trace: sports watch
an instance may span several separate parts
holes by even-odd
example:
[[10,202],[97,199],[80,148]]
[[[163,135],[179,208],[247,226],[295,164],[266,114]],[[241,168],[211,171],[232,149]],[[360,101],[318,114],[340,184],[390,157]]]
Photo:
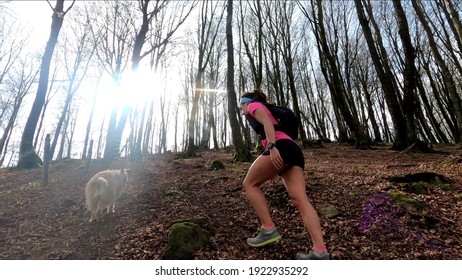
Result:
[[267,147],[268,147],[269,150],[273,148],[274,147],[276,147],[276,145],[277,144],[273,143],[270,142]]

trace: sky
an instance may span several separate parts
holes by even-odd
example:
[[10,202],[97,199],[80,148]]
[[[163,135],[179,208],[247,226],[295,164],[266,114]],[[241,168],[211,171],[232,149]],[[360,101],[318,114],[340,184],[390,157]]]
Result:
[[[22,1],[16,0],[4,2],[0,1],[0,5],[7,8],[16,15],[19,24],[23,25],[25,34],[29,34],[28,40],[30,43],[29,48],[37,53],[41,56],[50,33],[52,9],[46,1]],[[152,88],[156,87],[154,79],[145,77],[146,73],[141,73],[127,80],[126,87],[130,87],[132,91],[130,98],[124,100],[121,102],[129,102],[140,101],[137,105],[144,105],[148,97],[152,99]],[[98,93],[100,108],[96,113],[93,125],[94,137],[97,138],[96,133],[99,133],[101,123],[107,113],[110,109],[110,105],[118,101],[111,95],[108,92],[114,93],[112,86],[111,77],[107,77],[100,82],[99,87],[102,93]],[[80,92],[85,92],[89,97],[84,105],[79,107],[79,118],[76,129],[77,133],[74,146],[83,142],[83,135],[85,130],[91,107],[92,95],[95,91],[95,88],[82,85]],[[20,125],[14,132],[15,138],[20,138],[24,124],[29,114],[33,99],[36,91],[32,90],[24,104],[21,115]],[[46,125],[46,133],[54,133],[53,127],[56,123],[60,111],[52,112],[50,108],[47,110]],[[80,157],[79,153],[82,149],[74,149],[74,157]],[[51,106],[59,110],[59,104],[55,102]],[[173,84],[179,86],[178,78]],[[50,4],[54,5],[53,0]],[[151,89],[150,91],[146,91],[146,89]],[[145,83],[148,80],[149,84]],[[143,96],[144,92],[147,95]]]
[[51,24],[51,20],[52,12],[51,8],[46,1],[33,1],[14,0],[10,1],[3,2],[3,6],[9,8],[17,17],[20,21],[20,24],[25,26],[26,32],[30,30],[30,35],[31,45],[35,47],[39,47],[45,44],[48,38],[49,33]]

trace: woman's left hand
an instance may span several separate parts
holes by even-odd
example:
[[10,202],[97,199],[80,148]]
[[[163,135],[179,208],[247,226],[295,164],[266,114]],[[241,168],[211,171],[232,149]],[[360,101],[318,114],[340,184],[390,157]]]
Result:
[[277,148],[275,147],[273,147],[270,151],[270,157],[272,162],[275,167],[279,170],[283,168],[283,164],[284,164],[283,160]]

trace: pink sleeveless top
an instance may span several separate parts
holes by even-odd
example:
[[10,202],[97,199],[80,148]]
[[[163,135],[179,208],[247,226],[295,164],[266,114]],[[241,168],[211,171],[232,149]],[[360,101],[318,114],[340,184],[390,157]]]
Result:
[[[274,125],[278,124],[277,120],[274,118],[268,108],[260,102],[253,102],[249,104],[248,108],[248,112],[251,116],[255,118],[255,114],[254,116],[255,111],[259,108],[261,108],[266,112],[270,119],[273,124]],[[283,132],[279,131],[275,131],[275,135],[276,141],[279,140],[284,139],[288,139],[293,141],[288,135]],[[268,142],[269,142],[267,137],[266,139],[262,140],[262,143],[265,149],[267,149]]]

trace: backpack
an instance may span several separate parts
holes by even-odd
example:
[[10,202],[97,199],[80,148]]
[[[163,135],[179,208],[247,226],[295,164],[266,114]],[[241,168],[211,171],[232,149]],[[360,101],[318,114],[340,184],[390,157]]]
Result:
[[[278,122],[280,124],[274,126],[275,130],[283,132],[294,140],[298,138],[298,123],[297,118],[294,113],[290,108],[276,105],[267,103],[261,103],[266,106],[273,116]],[[249,124],[254,130],[258,134],[260,135],[262,139],[266,139],[266,134],[265,134],[263,125],[256,120],[250,114],[246,114],[246,118]]]

